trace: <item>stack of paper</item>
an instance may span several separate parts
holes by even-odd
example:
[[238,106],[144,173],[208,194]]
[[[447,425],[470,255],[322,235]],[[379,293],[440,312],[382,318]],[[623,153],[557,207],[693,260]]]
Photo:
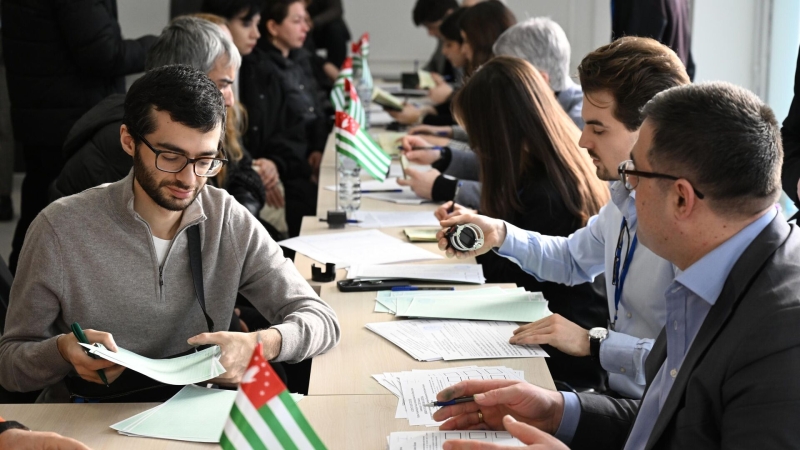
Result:
[[393,432],[388,438],[389,450],[442,450],[444,441],[457,439],[462,440],[469,440],[496,444],[500,446],[515,447],[523,447],[525,444],[513,437],[507,431],[496,431],[466,430],[464,431],[439,431],[417,432]]
[[356,262],[368,264],[387,264],[401,262],[442,259],[442,255],[433,253],[385,234],[377,230],[361,231],[314,235],[297,237],[277,242],[282,246],[292,249],[322,263],[336,263],[338,268],[347,267]]
[[[188,385],[166,402],[160,405],[112,425],[111,428],[126,436],[156,438],[195,442],[218,443],[238,391],[211,389]],[[291,394],[296,402],[303,398],[302,394]]]
[[221,354],[220,346],[213,346],[201,351],[184,356],[170,359],[152,359],[144,357],[119,347],[117,352],[113,352],[107,349],[100,344],[92,345],[81,343],[90,353],[144,375],[162,383],[174,385],[184,385],[207,381],[225,373],[225,369],[219,361]]
[[507,358],[545,357],[548,355],[537,345],[511,345],[509,341],[518,325],[512,322],[453,320],[424,320],[420,319],[372,323],[366,324],[366,328],[395,344],[414,358],[421,361]]
[[454,291],[428,291],[424,290],[395,292],[391,291],[380,291],[376,293],[376,303],[375,312],[387,312],[401,317],[501,321],[534,322],[552,314],[548,308],[548,303],[540,293],[525,292],[523,288],[504,289],[496,287],[482,289]]
[[[398,299],[402,298],[401,302],[405,302],[417,296],[422,295],[427,297],[436,296],[443,296],[452,295],[453,291],[378,291],[376,294],[376,305],[374,311],[377,312],[396,314],[398,306],[397,307]],[[479,293],[486,294],[501,294],[505,292],[524,292],[524,288],[505,289],[495,286],[491,287],[470,290],[468,291],[475,294]]]
[[[370,198],[400,204],[421,204],[428,201],[418,196],[407,186],[400,186],[397,182],[397,178],[387,178],[384,182],[376,181],[378,180],[364,181],[361,183],[362,193],[362,197]],[[325,190],[336,191],[336,185],[325,186]],[[393,191],[391,192],[363,192],[365,191]]]
[[348,278],[371,279],[402,279],[417,280],[433,282],[454,283],[484,284],[485,280],[481,264],[448,264],[426,265],[376,265],[354,264],[348,270]]
[[466,380],[491,380],[495,379],[524,380],[524,372],[501,366],[489,367],[466,366],[434,370],[417,370],[373,375],[374,379],[398,398],[398,404],[395,418],[403,418],[408,419],[410,425],[437,426],[441,424],[434,421],[431,415],[439,408],[424,406],[436,400],[436,394],[445,388]]
[[387,211],[383,212],[365,211],[354,211],[350,218],[361,221],[357,225],[362,228],[384,228],[414,226],[436,226],[439,222],[431,212],[425,211],[413,211],[395,212]]

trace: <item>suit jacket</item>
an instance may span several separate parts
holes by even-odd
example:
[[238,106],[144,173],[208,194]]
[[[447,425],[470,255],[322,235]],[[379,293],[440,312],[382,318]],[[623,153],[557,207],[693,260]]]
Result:
[[794,95],[789,112],[783,123],[782,130],[782,137],[784,156],[782,171],[782,179],[783,189],[796,205],[800,205],[800,200],[798,197],[798,180],[800,180],[800,53],[799,53],[795,75],[794,90]]
[[[787,224],[779,214],[748,247],[734,266],[715,305],[711,309],[688,352],[655,424],[646,449],[760,448],[792,448],[800,441],[800,430],[795,421],[800,414],[800,335],[797,331],[800,317],[800,231],[797,226]],[[639,401],[613,399],[596,394],[579,394],[582,413],[571,447],[575,449],[622,448],[638,411]],[[646,362],[647,388],[666,358],[667,350],[666,332],[662,330]]]

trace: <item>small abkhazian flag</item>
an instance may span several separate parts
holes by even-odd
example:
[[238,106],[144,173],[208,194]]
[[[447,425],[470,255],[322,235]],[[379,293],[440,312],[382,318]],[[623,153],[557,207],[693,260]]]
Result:
[[348,114],[344,112],[337,112],[335,124],[335,145],[337,152],[344,154],[354,160],[375,179],[383,182],[386,178],[390,169],[391,160],[367,133],[363,131],[358,123]]
[[344,111],[347,106],[346,99],[345,80],[353,80],[353,60],[351,57],[347,57],[344,62],[336,81],[335,82],[331,92],[331,101],[336,111]]
[[347,107],[345,111],[362,127],[366,122],[365,111],[359,97],[354,85],[350,80],[345,80],[345,91],[349,100]]
[[369,50],[369,34],[364,32],[359,41],[352,44],[353,62],[354,73],[358,71],[359,81],[360,83],[372,89],[373,85],[373,78],[368,64]]
[[241,383],[231,412],[220,439],[220,445],[225,450],[297,449],[310,450],[326,450],[325,446],[305,418],[281,380],[273,371],[271,366],[263,357],[263,345],[259,342],[251,359],[249,367]]

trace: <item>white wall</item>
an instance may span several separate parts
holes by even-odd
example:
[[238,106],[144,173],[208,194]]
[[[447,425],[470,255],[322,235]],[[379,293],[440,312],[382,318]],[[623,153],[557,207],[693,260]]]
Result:
[[[400,72],[413,70],[415,60],[422,64],[427,62],[436,46],[435,41],[428,36],[424,28],[415,28],[411,18],[415,0],[344,0],[346,20],[354,36],[359,36],[367,30],[370,34],[370,67],[376,75],[398,77]],[[573,74],[578,63],[585,54],[610,40],[610,9],[608,0],[507,0],[508,5],[519,21],[538,16],[549,16],[563,27],[572,45],[572,66]]]
[[795,69],[800,41],[800,0],[775,0],[772,24],[772,34],[771,38],[769,82],[767,100],[775,112],[777,118],[781,121],[787,116],[793,96]]

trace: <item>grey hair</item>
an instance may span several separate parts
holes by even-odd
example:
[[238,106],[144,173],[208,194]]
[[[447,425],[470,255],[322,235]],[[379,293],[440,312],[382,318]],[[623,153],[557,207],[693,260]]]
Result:
[[178,64],[190,66],[207,74],[213,69],[220,57],[227,61],[227,67],[233,66],[237,71],[241,64],[241,57],[233,42],[223,31],[221,27],[207,20],[188,16],[182,16],[176,18],[164,29],[156,42],[149,51],[146,60],[146,70],[164,66]]
[[520,23],[508,29],[498,38],[493,47],[493,54],[498,55],[514,56],[528,61],[538,69],[548,73],[550,87],[556,92],[560,92],[568,87],[571,46],[563,29],[555,21],[545,17],[536,17]]

